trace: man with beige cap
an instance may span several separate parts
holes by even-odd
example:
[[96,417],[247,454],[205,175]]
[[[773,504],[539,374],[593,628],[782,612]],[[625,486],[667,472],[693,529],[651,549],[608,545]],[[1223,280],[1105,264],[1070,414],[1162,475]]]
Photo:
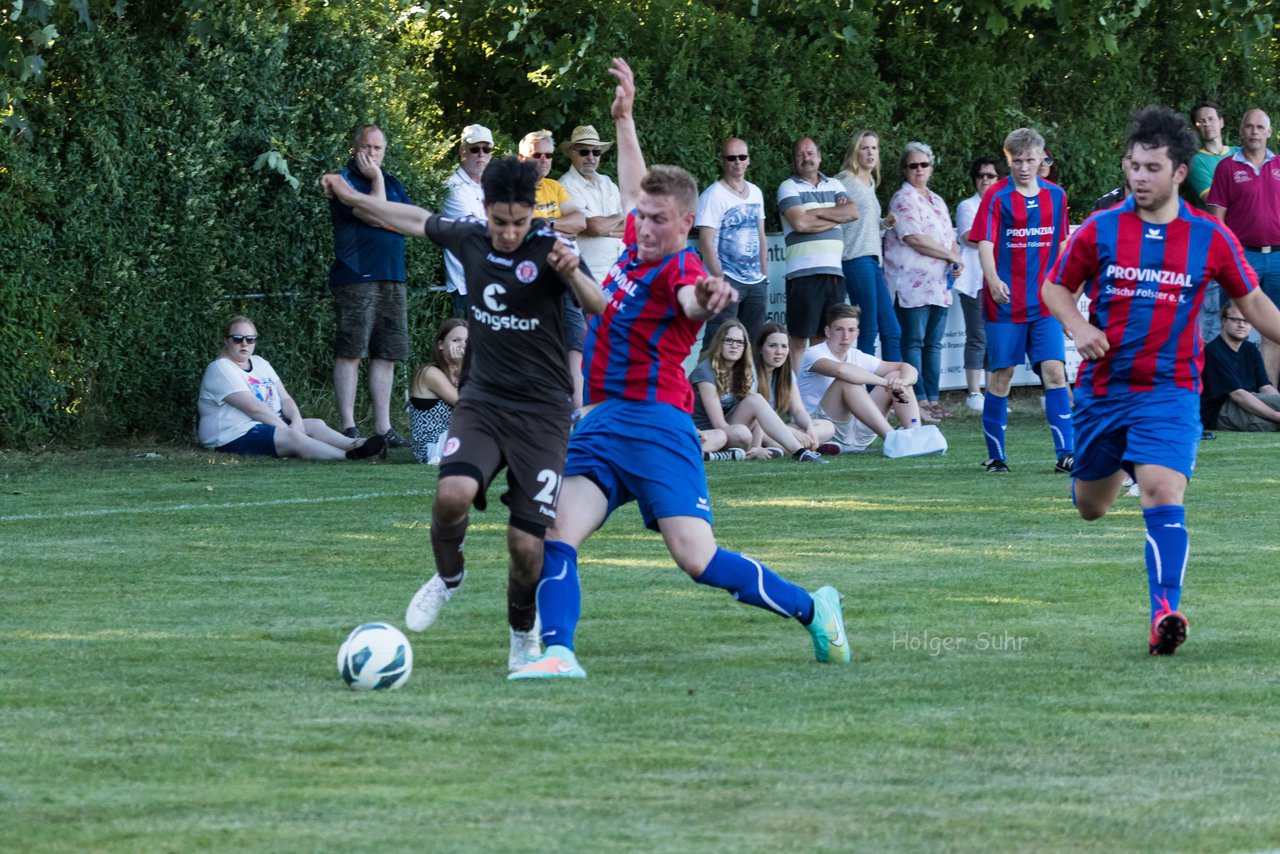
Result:
[[574,127],[570,139],[560,144],[560,150],[568,156],[573,166],[559,178],[573,202],[586,216],[586,228],[578,234],[578,243],[583,257],[597,283],[604,280],[610,267],[618,260],[623,248],[621,239],[625,217],[618,187],[609,177],[598,171],[601,157],[614,143],[602,141],[592,125]]
[[[488,128],[478,124],[470,124],[463,129],[459,149],[460,164],[446,182],[447,194],[440,211],[441,215],[453,219],[473,218],[481,222],[487,222],[484,207],[484,195],[480,180],[492,157],[494,142],[492,134]],[[464,318],[467,288],[462,265],[458,258],[446,249],[445,256],[446,286],[452,302],[453,316]]]

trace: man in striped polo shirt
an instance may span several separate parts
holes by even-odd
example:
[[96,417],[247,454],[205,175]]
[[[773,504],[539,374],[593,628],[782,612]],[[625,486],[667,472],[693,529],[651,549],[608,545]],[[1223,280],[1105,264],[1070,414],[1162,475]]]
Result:
[[841,224],[857,220],[858,211],[841,182],[819,172],[822,157],[814,139],[805,137],[794,142],[792,154],[794,174],[779,185],[776,199],[783,218],[786,267],[786,312],[793,370],[798,368],[800,359],[808,345],[823,342],[826,311],[830,306],[844,301],[844,283],[841,262],[843,247]]

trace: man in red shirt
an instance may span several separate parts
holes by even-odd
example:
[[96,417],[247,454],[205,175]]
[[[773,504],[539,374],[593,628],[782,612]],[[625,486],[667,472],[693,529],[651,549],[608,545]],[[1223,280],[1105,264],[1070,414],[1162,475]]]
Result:
[[[1273,130],[1268,115],[1260,109],[1251,109],[1244,114],[1240,130],[1242,149],[1218,163],[1207,200],[1208,212],[1222,220],[1235,234],[1244,248],[1247,260],[1257,273],[1263,293],[1275,303],[1280,303],[1280,159],[1266,147]],[[1262,352],[1265,368],[1273,386],[1280,378],[1280,346],[1264,338]]]

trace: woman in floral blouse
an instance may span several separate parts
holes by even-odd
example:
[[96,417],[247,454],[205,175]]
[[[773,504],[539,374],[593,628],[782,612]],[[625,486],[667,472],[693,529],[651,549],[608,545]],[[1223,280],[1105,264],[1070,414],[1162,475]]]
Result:
[[939,403],[939,389],[942,339],[945,331],[947,311],[951,303],[950,282],[963,268],[948,207],[943,199],[928,188],[935,161],[932,149],[922,142],[908,142],[899,161],[905,182],[890,200],[890,212],[897,220],[885,237],[884,272],[895,301],[902,332],[903,359],[917,368],[920,378],[916,391],[924,421],[935,421],[950,415]]

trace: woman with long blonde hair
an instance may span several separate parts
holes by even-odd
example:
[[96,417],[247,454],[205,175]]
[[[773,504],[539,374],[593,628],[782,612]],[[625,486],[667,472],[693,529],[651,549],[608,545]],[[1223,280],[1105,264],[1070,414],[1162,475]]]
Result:
[[842,226],[844,241],[842,265],[849,302],[861,308],[862,325],[856,349],[874,355],[877,336],[880,342],[880,358],[892,361],[901,361],[901,327],[893,309],[893,303],[883,271],[882,239],[887,229],[892,228],[897,219],[893,213],[883,217],[881,205],[876,193],[881,177],[879,137],[874,130],[862,129],[853,135],[845,151],[841,169],[836,178],[842,182],[859,211],[859,218]]

